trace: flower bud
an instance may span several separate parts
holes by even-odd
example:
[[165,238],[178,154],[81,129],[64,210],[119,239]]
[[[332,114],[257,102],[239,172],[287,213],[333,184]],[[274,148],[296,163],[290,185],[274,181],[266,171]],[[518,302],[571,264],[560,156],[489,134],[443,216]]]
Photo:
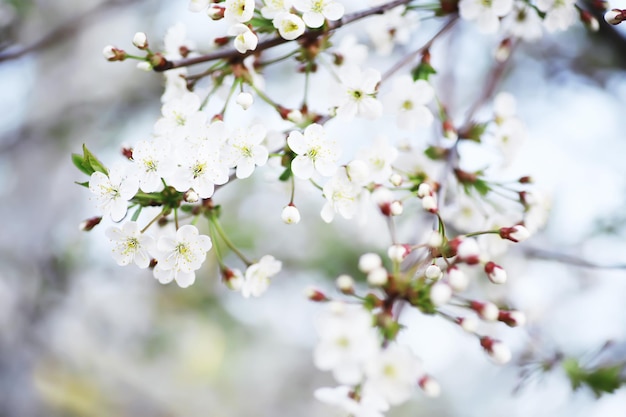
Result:
[[207,11],[207,15],[213,20],[221,20],[224,16],[225,8],[216,4],[212,4],[208,7]]
[[599,29],[599,23],[597,19],[588,11],[580,9],[579,8],[580,18],[585,27],[592,32],[597,32]]
[[240,92],[242,93],[239,93],[236,99],[236,103],[241,106],[244,110],[246,110],[252,105],[254,100],[252,95],[250,93],[244,92]]
[[372,253],[367,253],[360,256],[358,266],[359,270],[365,273],[368,273],[382,266],[382,260],[378,254]]
[[436,282],[430,289],[430,298],[433,304],[437,307],[441,306],[447,303],[451,298],[452,294],[452,290],[448,284],[441,282]]
[[451,243],[451,245],[456,251],[457,255],[460,259],[462,261],[470,265],[479,263],[480,259],[480,251],[477,243],[475,239],[471,238],[462,238],[458,241],[456,237]]
[[530,233],[527,228],[522,225],[516,225],[511,227],[503,227],[499,230],[499,234],[502,239],[507,239],[517,243],[518,242],[522,242],[530,237]]
[[437,202],[435,198],[431,195],[429,195],[422,198],[422,205],[423,209],[432,213],[436,213],[437,211]]
[[469,307],[477,313],[481,319],[488,321],[495,321],[498,319],[500,310],[496,305],[490,302],[484,302],[484,303],[476,301],[471,301]]
[[190,203],[194,203],[199,201],[199,195],[192,189],[189,190],[185,192],[183,197],[186,202]]
[[222,275],[223,281],[227,287],[231,290],[236,291],[240,291],[243,285],[244,279],[243,273],[238,269],[232,269],[225,267],[222,271]]
[[469,316],[467,317],[457,317],[456,322],[460,325],[462,329],[469,333],[475,333],[478,327],[478,322],[476,318],[474,317]]
[[425,375],[417,382],[420,387],[428,397],[435,398],[439,396],[441,392],[441,388],[439,383],[434,379],[427,375]]
[[438,265],[429,265],[426,269],[424,274],[426,278],[433,280],[438,280],[442,277],[442,272]]
[[328,299],[325,294],[315,288],[311,287],[309,287],[305,289],[305,295],[309,300],[317,302],[328,301]]
[[487,274],[490,281],[495,284],[504,284],[507,279],[507,275],[505,270],[501,267],[493,262],[490,261],[486,264],[484,269]]
[[432,191],[432,187],[427,183],[423,182],[418,186],[417,195],[419,198],[423,198],[429,195],[431,195]]
[[469,279],[465,273],[456,267],[450,267],[447,271],[447,282],[455,292],[462,292],[468,287],[469,283]]
[[486,336],[485,337],[481,337],[480,341],[481,345],[494,361],[498,364],[502,365],[508,363],[510,360],[512,355],[510,349],[506,345],[499,341]]
[[389,179],[390,183],[395,186],[398,187],[403,184],[403,179],[401,175],[395,173],[391,175]]
[[300,222],[301,218],[300,213],[296,206],[291,204],[284,207],[281,214],[281,218],[285,224],[296,224]]
[[626,20],[626,15],[625,10],[615,9],[613,9],[608,11],[604,14],[604,18],[606,22],[612,25],[617,25],[621,23],[622,21]]
[[367,281],[370,286],[377,287],[386,285],[388,281],[388,274],[387,270],[383,267],[379,267],[370,271],[367,275]]
[[404,245],[396,244],[398,245],[393,245],[388,248],[387,254],[390,259],[395,262],[400,262],[410,253],[410,249],[408,245]]
[[102,218],[103,217],[92,217],[80,223],[79,228],[79,230],[84,231],[90,231],[101,222]]
[[443,243],[443,238],[441,234],[437,231],[432,231],[428,238],[427,243],[427,245],[431,248],[440,248]]
[[287,120],[288,120],[296,124],[301,124],[304,120],[304,119],[303,115],[300,110],[295,109],[290,111],[289,111],[286,116]]
[[143,32],[136,32],[134,36],[132,42],[136,47],[142,50],[144,50],[148,48],[148,44],[147,35]]
[[355,283],[354,279],[350,276],[346,274],[343,274],[336,278],[336,285],[337,287],[342,293],[347,294],[353,294],[354,292],[354,287]]
[[151,72],[153,69],[153,68],[150,62],[146,61],[141,61],[136,64],[137,69],[147,72]]
[[398,216],[402,214],[403,212],[403,205],[401,201],[397,200],[393,201],[390,205],[390,214],[393,216]]
[[106,45],[108,46],[105,46],[102,52],[103,56],[109,61],[121,61],[125,59],[126,55],[125,51],[122,50],[115,47],[111,45]]
[[513,310],[511,311],[500,311],[498,316],[498,320],[504,323],[510,327],[517,327],[524,326],[526,322],[526,317],[524,313],[520,311]]

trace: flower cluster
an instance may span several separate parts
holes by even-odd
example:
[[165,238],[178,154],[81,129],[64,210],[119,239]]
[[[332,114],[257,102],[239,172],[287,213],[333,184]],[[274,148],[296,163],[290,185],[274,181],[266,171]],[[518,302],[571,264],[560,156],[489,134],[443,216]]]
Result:
[[[507,283],[504,254],[510,245],[530,238],[545,223],[548,204],[528,176],[511,178],[506,170],[526,136],[513,96],[496,88],[516,39],[532,41],[549,32],[567,29],[578,17],[589,26],[589,14],[578,10],[572,1],[462,0],[453,6],[444,1],[433,15],[430,6],[412,0],[388,2],[376,1],[367,9],[353,12],[338,0],[190,0],[189,10],[226,23],[225,36],[212,39],[211,52],[205,53],[187,38],[184,24],[174,26],[166,33],[160,53],[142,32],[131,40],[140,56],[109,45],[103,52],[108,61],[138,60],[140,68],[164,73],[161,113],[150,134],[122,152],[126,159],[107,168],[86,147],[72,158],[77,167],[90,177],[85,184],[103,218],[121,224],[107,228],[114,261],[121,265],[135,264],[140,268],[151,268],[157,281],[190,287],[210,250],[226,286],[246,298],[262,296],[283,265],[270,254],[251,261],[231,239],[220,218],[231,213],[219,204],[221,186],[262,174],[290,191],[276,216],[297,230],[303,217],[296,204],[318,197],[319,221],[355,220],[357,229],[379,215],[390,232],[376,238],[380,247],[388,247],[385,260],[373,250],[357,261],[367,287],[361,288],[346,274],[337,278],[337,289],[351,300],[333,299],[317,289],[308,293],[311,300],[330,302],[315,323],[319,339],[313,358],[318,369],[332,372],[339,387],[318,389],[315,396],[356,416],[378,416],[408,399],[415,385],[434,397],[441,390],[409,347],[398,343],[403,307],[442,318],[466,332],[497,364],[507,363],[513,355],[503,342],[479,330],[479,322],[499,322],[512,327],[524,325],[524,313],[466,293],[470,287]],[[505,35],[494,58],[494,74],[464,120],[448,110],[445,95],[435,87],[436,70],[431,62],[431,47],[458,23],[458,17],[475,23],[481,32]],[[438,32],[420,48],[407,52],[420,18],[449,16]],[[484,149],[494,147],[501,152],[481,169],[468,168],[465,143]],[[305,86],[299,98],[268,70],[283,64]],[[343,28],[360,19],[370,19],[361,36],[334,37]],[[606,13],[610,24],[625,20],[623,11]],[[398,223],[411,224],[412,235],[398,231]],[[267,52],[286,44],[293,48],[277,55]],[[209,62],[213,64],[192,74],[189,67]],[[86,222],[85,231],[95,227],[102,218]],[[233,254],[246,268],[237,267],[227,254]],[[478,110],[490,106],[494,109],[484,118]],[[319,91],[328,84],[334,87],[330,95]],[[385,129],[368,129],[382,120]]]

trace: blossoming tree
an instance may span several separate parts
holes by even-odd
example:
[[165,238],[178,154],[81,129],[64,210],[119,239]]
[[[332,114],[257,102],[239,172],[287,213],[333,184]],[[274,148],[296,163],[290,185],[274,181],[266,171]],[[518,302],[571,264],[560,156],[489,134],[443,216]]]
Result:
[[[138,53],[110,45],[102,52],[109,61],[135,60],[140,69],[162,73],[165,81],[161,111],[147,137],[123,149],[119,161],[102,161],[85,147],[72,159],[89,178],[84,182],[100,215],[84,222],[85,231],[104,223],[115,263],[148,268],[162,285],[175,281],[181,288],[218,275],[227,287],[245,297],[262,297],[274,279],[280,280],[282,263],[259,246],[250,255],[241,250],[220,219],[231,208],[220,203],[220,191],[231,183],[251,177],[270,177],[270,182],[255,182],[256,188],[278,183],[285,189],[282,213],[275,213],[297,233],[302,216],[298,206],[317,198],[321,207],[316,221],[329,224],[341,218],[360,229],[375,215],[385,220],[389,234],[375,237],[380,244],[353,260],[361,275],[336,277],[336,292],[308,287],[307,298],[323,304],[315,324],[319,340],[313,355],[316,367],[332,374],[338,386],[317,389],[314,396],[355,416],[379,416],[408,399],[416,386],[429,396],[437,396],[442,389],[423,361],[397,339],[407,325],[401,315],[409,309],[441,317],[469,334],[495,363],[506,364],[513,357],[507,345],[481,330],[480,322],[498,322],[511,328],[525,325],[525,315],[513,307],[495,304],[484,290],[482,296],[467,292],[472,282],[506,286],[507,271],[497,258],[537,232],[545,222],[549,202],[529,176],[511,177],[507,170],[526,131],[517,115],[515,98],[498,85],[519,43],[533,41],[581,22],[593,31],[600,25],[590,11],[606,10],[606,21],[615,25],[626,19],[626,12],[595,2],[586,9],[572,1],[444,0],[434,3],[421,0],[346,2],[339,0],[190,0],[188,11],[206,14],[206,23],[224,30],[208,52],[196,48],[183,25],[175,25],[166,33],[163,45],[140,32],[131,40]],[[451,94],[439,77],[446,48],[441,44],[463,24],[470,26],[470,36],[493,36],[491,69],[484,86],[463,113],[450,108]],[[613,368],[586,371],[573,360],[565,363],[574,387],[587,384],[597,393],[613,391],[624,381]],[[475,168],[465,144],[495,155],[482,168]],[[296,80],[302,88],[285,92],[273,71]],[[216,259],[220,274],[197,273],[208,255]],[[428,18],[436,22],[424,29],[419,22]],[[425,40],[415,45],[416,33]]]

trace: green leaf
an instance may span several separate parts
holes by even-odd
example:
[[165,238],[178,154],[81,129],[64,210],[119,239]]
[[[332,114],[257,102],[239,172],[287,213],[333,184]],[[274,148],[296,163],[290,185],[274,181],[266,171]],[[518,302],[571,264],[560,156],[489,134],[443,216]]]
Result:
[[569,379],[574,390],[578,389],[584,385],[588,386],[593,392],[596,397],[600,397],[603,393],[612,393],[624,383],[620,376],[622,369],[621,365],[617,365],[598,368],[594,370],[586,370],[582,368],[576,359],[572,358],[568,358],[563,361],[562,365]]
[[98,160],[96,156],[91,153],[87,148],[85,144],[83,144],[83,153],[84,153],[83,157],[86,164],[92,169],[92,173],[97,171],[102,173],[108,176],[108,169]]
[[448,150],[444,148],[436,146],[429,146],[424,152],[424,153],[429,159],[434,160],[442,160],[446,158],[448,154]]
[[89,181],[81,182],[79,182],[75,181],[75,184],[88,188],[89,188]]
[[132,216],[131,221],[136,222],[141,212],[143,207],[141,206],[139,206],[135,212],[134,212]]
[[94,172],[91,168],[86,162],[83,156],[79,154],[73,153],[71,156],[73,164],[82,172],[89,176]]
[[478,193],[482,196],[484,196],[488,194],[491,190],[491,189],[487,182],[481,179],[476,179],[476,181],[472,184]]
[[436,70],[428,63],[422,62],[414,68],[411,72],[414,81],[420,80],[420,79],[428,81],[429,77],[434,74],[436,74]]
[[287,181],[292,176],[292,172],[290,167],[287,167],[279,177],[279,180],[282,181]]
[[464,139],[466,139],[474,141],[480,143],[481,141],[482,136],[485,132],[487,128],[487,124],[485,123],[479,123],[477,124],[473,124],[464,135]]

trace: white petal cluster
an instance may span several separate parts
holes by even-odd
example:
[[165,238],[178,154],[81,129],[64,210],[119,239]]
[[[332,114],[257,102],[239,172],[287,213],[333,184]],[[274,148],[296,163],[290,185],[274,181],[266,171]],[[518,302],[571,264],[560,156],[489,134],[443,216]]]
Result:
[[493,0],[489,1],[477,0],[461,0],[459,3],[459,12],[461,17],[466,20],[475,22],[480,32],[485,33],[493,33],[497,32],[500,26],[500,18],[508,14],[513,9],[513,0]]
[[253,18],[255,7],[255,0],[226,0],[224,3],[225,10],[224,14],[224,18],[234,23],[243,23],[247,22]]
[[115,227],[111,227],[106,230],[106,235],[113,244],[112,255],[117,264],[121,266],[127,265],[134,262],[138,267],[143,269],[148,267],[150,263],[150,252],[154,250],[155,243],[154,238],[141,232],[137,222],[130,221],[123,224],[121,228]]
[[250,296],[257,297],[261,296],[267,289],[270,283],[270,278],[279,273],[282,268],[282,263],[270,255],[264,255],[258,262],[251,265],[246,269],[243,283],[241,289],[242,294],[245,298],[249,298]]
[[297,155],[291,164],[291,169],[296,177],[302,179],[309,179],[316,172],[323,176],[331,176],[336,172],[338,159],[340,155],[340,149],[336,142],[328,137],[324,127],[318,124],[311,124],[302,133],[298,131],[292,131],[287,138],[287,142],[289,146]]
[[397,123],[400,128],[408,130],[412,130],[417,127],[426,127],[431,125],[434,120],[434,116],[430,110],[426,105],[434,99],[435,95],[433,87],[426,80],[420,80],[414,81],[410,75],[404,75],[394,78],[392,90],[384,99],[385,108],[397,115]]
[[377,136],[371,146],[361,148],[357,154],[357,159],[365,162],[369,170],[369,178],[367,182],[372,182],[381,184],[389,180],[392,174],[392,165],[398,157],[398,149],[388,143],[387,137],[383,136]]
[[541,38],[543,34],[543,22],[536,9],[525,2],[521,1],[515,1],[512,12],[505,17],[502,23],[506,33],[510,34],[512,36],[528,42],[532,42]]
[[543,21],[544,26],[548,32],[564,31],[574,24],[578,19],[578,13],[576,9],[576,2],[573,0],[537,0],[536,5],[537,9],[545,14]]
[[301,17],[292,13],[287,12],[283,12],[277,14],[272,21],[274,27],[278,30],[279,34],[283,39],[290,40],[296,39],[302,35],[306,28],[305,24]]
[[212,245],[211,239],[205,235],[200,235],[197,228],[192,225],[183,225],[174,233],[165,235],[160,237],[157,242],[153,255],[157,262],[153,272],[155,277],[160,283],[165,284],[175,280],[180,287],[185,288],[191,285],[195,282],[195,271],[200,268],[206,256],[206,253],[211,249]]
[[227,32],[228,36],[234,36],[234,45],[236,50],[242,54],[247,52],[255,50],[258,44],[258,38],[254,32],[246,25],[241,23],[236,23],[229,28]]
[[326,202],[321,211],[321,216],[324,221],[328,223],[332,222],[337,213],[346,219],[351,219],[358,212],[360,207],[367,201],[367,192],[362,185],[351,180],[345,169],[341,169],[323,186],[323,194],[326,199]]
[[413,11],[407,10],[403,5],[392,9],[381,15],[374,16],[369,19],[366,30],[370,39],[379,55],[386,56],[390,55],[396,45],[407,45],[411,40],[411,36],[419,26],[420,21],[418,14]]
[[382,103],[376,98],[377,92],[377,86],[381,79],[381,75],[379,71],[369,68],[362,71],[360,67],[349,65],[340,67],[339,76],[341,84],[340,90],[341,94],[338,98],[336,113],[345,120],[350,120],[356,116],[360,116],[369,119],[376,119],[382,115],[383,107]]
[[229,136],[223,156],[228,163],[230,167],[236,167],[236,178],[248,178],[253,172],[256,166],[262,166],[267,162],[269,153],[266,147],[261,144],[266,136],[266,130],[263,125],[257,124],[246,129],[239,128]]
[[334,21],[341,19],[344,13],[344,6],[340,3],[334,0],[294,0],[294,7],[299,11],[303,13],[302,18],[306,25],[311,28],[319,28],[324,24],[325,20]]
[[110,216],[113,221],[119,221],[123,219],[126,214],[128,206],[128,201],[134,197],[138,190],[139,186],[139,180],[128,168],[121,165],[116,165],[110,169],[108,175],[97,171],[91,175],[89,183],[89,190],[93,193],[96,204],[98,208],[104,216]]
[[269,19],[274,19],[277,15],[281,13],[288,12],[291,8],[292,4],[292,0],[263,0],[263,6],[261,9],[261,13],[264,18]]

